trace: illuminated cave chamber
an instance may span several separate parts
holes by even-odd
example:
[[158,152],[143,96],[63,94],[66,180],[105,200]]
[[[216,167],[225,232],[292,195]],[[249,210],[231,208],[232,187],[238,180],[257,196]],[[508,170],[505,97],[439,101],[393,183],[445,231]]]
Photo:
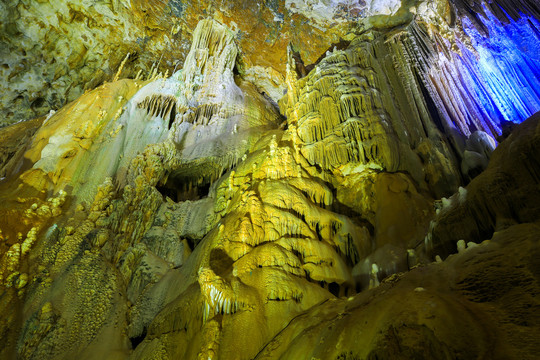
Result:
[[[531,1],[319,1],[267,1],[262,7],[234,2],[208,8],[199,22],[202,3],[116,1],[112,10],[127,28],[145,25],[149,36],[132,46],[163,49],[157,39],[180,39],[189,28],[192,38],[182,66],[170,61],[169,73],[158,75],[159,61],[140,75],[105,83],[45,117],[1,128],[0,209],[0,358],[43,359],[75,358],[166,359],[455,359],[533,359],[540,351],[538,240],[540,161],[540,9]],[[125,57],[115,78],[144,59],[143,54]],[[92,34],[111,39],[111,52],[118,48],[108,30]],[[12,113],[23,117],[28,111],[16,101]],[[85,17],[83,10],[71,8],[72,22]],[[80,90],[86,66],[71,86]],[[62,83],[47,91],[65,92]],[[111,16],[108,7],[94,10]],[[33,96],[20,89],[22,99]]]

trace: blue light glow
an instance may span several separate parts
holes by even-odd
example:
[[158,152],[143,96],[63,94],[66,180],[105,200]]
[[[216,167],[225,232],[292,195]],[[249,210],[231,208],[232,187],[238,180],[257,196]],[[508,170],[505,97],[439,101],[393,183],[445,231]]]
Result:
[[478,109],[469,109],[483,114],[476,114],[486,129],[491,129],[500,133],[500,126],[502,120],[517,122],[521,122],[540,110],[540,21],[522,14],[521,20],[502,23],[486,9],[487,18],[481,19],[489,32],[488,38],[481,34],[467,19],[463,19],[465,33],[470,37],[472,46],[466,46],[460,43],[461,56],[457,55],[456,64],[468,91]]

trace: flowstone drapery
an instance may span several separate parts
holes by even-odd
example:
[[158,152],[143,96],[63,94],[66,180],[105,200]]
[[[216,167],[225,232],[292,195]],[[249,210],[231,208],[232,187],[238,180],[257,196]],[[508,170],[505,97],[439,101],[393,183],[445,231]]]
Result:
[[[529,2],[401,1],[325,1],[267,1],[255,24],[233,26],[227,19],[238,12],[238,3],[208,9],[209,17],[198,21],[183,65],[171,67],[171,75],[157,74],[157,66],[142,78],[114,80],[84,93],[75,101],[43,117],[0,130],[0,357],[25,359],[94,358],[147,359],[290,359],[457,358],[533,358],[538,352],[538,274],[534,260],[538,251],[538,116],[530,116],[540,110],[538,8]],[[303,51],[296,41],[302,34],[293,34],[287,47],[281,31],[305,20],[312,29],[328,35]],[[144,16],[136,0],[132,12],[149,23],[166,8],[192,22],[193,5],[151,3]],[[276,38],[269,38],[265,62],[249,44],[262,36],[256,25],[259,21],[269,25],[268,12],[274,15]],[[307,48],[314,32],[306,32]]]

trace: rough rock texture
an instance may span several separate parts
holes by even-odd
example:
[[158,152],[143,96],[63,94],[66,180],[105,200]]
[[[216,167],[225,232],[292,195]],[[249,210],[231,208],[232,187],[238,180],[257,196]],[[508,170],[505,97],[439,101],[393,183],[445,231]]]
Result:
[[444,257],[456,251],[457,242],[461,240],[467,243],[480,241],[491,238],[495,233],[503,230],[515,224],[535,222],[540,216],[540,202],[538,190],[540,148],[538,142],[540,115],[539,113],[522,124],[504,141],[500,145],[494,153],[486,170],[470,183],[466,191],[462,191],[443,202],[443,206],[435,218],[430,232],[427,237],[425,246],[430,253]]
[[[151,77],[154,70],[172,73],[181,66],[189,50],[192,33],[200,19],[210,16],[225,24],[233,31],[242,51],[241,69],[257,87],[277,101],[285,90],[284,72],[287,56],[287,47],[290,43],[301,56],[306,65],[316,63],[323,53],[365,29],[397,27],[407,23],[415,16],[423,18],[453,44],[456,15],[466,23],[467,31],[472,38],[479,39],[488,31],[493,34],[498,30],[490,25],[493,20],[508,22],[508,12],[511,19],[520,19],[522,13],[533,16],[511,31],[518,34],[499,51],[502,55],[510,51],[518,58],[524,45],[528,47],[528,54],[538,61],[538,49],[535,53],[529,49],[535,42],[534,27],[539,27],[533,17],[539,13],[537,5],[527,2],[496,1],[486,4],[486,9],[479,5],[461,1],[438,1],[434,2],[387,0],[361,1],[356,0],[282,1],[273,0],[255,1],[193,1],[185,2],[177,0],[125,1],[58,1],[52,2],[11,0],[0,3],[0,45],[1,72],[0,127],[44,115],[76,99],[84,92],[114,78],[120,68],[123,77],[133,78],[141,71],[144,78]],[[493,49],[504,37],[505,33],[491,36]],[[532,65],[530,60],[524,59],[519,67]],[[448,67],[447,61],[441,59],[441,67]],[[506,94],[512,102],[518,97]],[[474,57],[477,52],[473,50],[467,57]],[[469,60],[465,66],[470,66],[475,60]],[[509,86],[516,82],[509,78]],[[491,58],[484,58],[484,62],[489,63]],[[452,63],[460,60],[450,57]],[[503,73],[508,64],[502,64]],[[524,33],[523,27],[531,27]]]
[[181,66],[189,50],[193,31],[200,19],[210,16],[229,26],[243,50],[242,66],[247,71],[254,66],[252,80],[268,94],[278,91],[273,100],[278,101],[284,88],[282,71],[287,59],[286,50],[289,43],[294,44],[308,63],[313,63],[327,49],[350,31],[348,20],[364,18],[366,14],[357,12],[358,6],[349,6],[348,16],[343,2],[325,4],[336,13],[337,25],[332,21],[322,25],[312,19],[311,12],[298,12],[294,6],[283,1],[268,0],[260,1],[213,1],[147,0],[49,1],[8,0],[0,3],[0,126],[45,115],[51,110],[56,110],[106,81],[111,81],[121,67],[123,77],[133,78],[141,71],[144,78],[151,77],[154,70],[171,73]]
[[338,359],[408,359],[412,358],[463,359],[489,358],[494,359],[535,359],[540,348],[535,340],[540,331],[538,312],[540,305],[538,298],[540,279],[536,258],[540,250],[539,236],[538,189],[537,167],[540,118],[537,114],[518,127],[513,134],[496,149],[488,169],[471,182],[467,189],[461,190],[440,211],[425,246],[428,253],[450,255],[444,262],[437,262],[389,277],[377,289],[346,299],[331,299],[298,316],[257,355],[257,359],[333,358]]
[[[458,358],[531,359],[537,357],[539,332],[538,205],[539,115],[516,127],[509,136],[506,120],[520,122],[539,109],[538,10],[534,3],[501,1],[482,5],[460,1],[289,1],[182,2],[168,1],[97,2],[58,27],[57,31],[84,31],[97,45],[67,68],[78,75],[54,90],[61,94],[71,88],[80,95],[75,101],[40,118],[3,128],[0,138],[0,359],[110,358],[127,359],[363,359]],[[49,10],[47,22],[13,35],[41,34],[65,13],[52,7],[75,9],[84,2],[30,3],[6,2],[12,14],[28,14],[24,21],[13,17],[17,29],[37,11]],[[93,82],[82,95],[85,70],[96,69],[84,56],[123,70],[98,87]],[[146,54],[120,64],[124,49],[134,51],[134,33],[119,35],[126,28],[143,29]],[[10,111],[32,111],[8,99],[13,90],[30,97],[20,81],[3,77]],[[157,66],[146,62],[157,50],[173,47]],[[144,76],[126,80],[138,66],[145,70]],[[35,69],[55,72],[56,61]],[[17,36],[4,41],[17,48]],[[108,64],[108,51],[118,56]]]
[[[1,74],[0,125],[27,120],[46,114],[51,109],[57,110],[68,102],[75,100],[86,90],[92,89],[107,80],[112,80],[116,71],[127,54],[131,52],[133,56],[124,68],[124,75],[130,74],[134,77],[138,69],[146,70],[154,59],[141,58],[136,53],[143,53],[142,43],[145,32],[131,16],[129,1],[97,2],[92,5],[85,1],[68,2],[64,1],[16,1],[3,2],[0,6],[0,42]],[[154,43],[149,51],[165,50],[167,45]],[[142,46],[137,44],[138,39]]]
[[388,279],[376,289],[348,299],[331,299],[298,316],[257,355],[256,359],[309,359],[313,358],[336,359],[474,359],[482,358],[497,359],[535,359],[540,348],[536,339],[540,334],[538,311],[540,307],[538,297],[540,281],[536,257],[539,251],[538,233],[540,229],[537,223],[515,225],[495,235],[491,242],[467,249],[464,253],[452,255],[442,263],[434,263]]

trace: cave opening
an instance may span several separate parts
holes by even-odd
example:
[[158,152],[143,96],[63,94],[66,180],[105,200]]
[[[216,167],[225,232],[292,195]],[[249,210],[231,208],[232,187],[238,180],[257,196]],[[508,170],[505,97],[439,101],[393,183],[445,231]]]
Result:
[[175,120],[176,116],[176,103],[173,103],[172,107],[170,111],[169,116],[168,129],[170,130]]
[[144,327],[142,332],[139,335],[131,337],[129,339],[131,343],[132,347],[132,349],[135,349],[139,344],[143,342],[147,334],[147,329],[148,328]]
[[335,296],[335,297],[339,297],[340,295],[340,285],[335,282],[330,282],[332,283],[328,284],[328,288],[329,292]]
[[165,184],[156,186],[156,189],[162,194],[164,198],[168,197],[173,201],[177,203],[187,201],[194,201],[199,200],[208,196],[211,184],[211,182],[206,182],[199,185],[196,185],[189,181],[185,182],[168,181]]
[[168,197],[175,202],[194,201],[202,199],[207,197],[210,191],[211,186],[213,182],[211,177],[198,177],[188,175],[185,171],[177,169],[163,179],[156,185],[156,189],[161,193],[164,199]]
[[211,251],[209,261],[210,268],[213,270],[216,275],[223,277],[227,276],[228,273],[232,271],[233,266],[234,262],[232,258],[228,255],[224,249],[216,248]]

